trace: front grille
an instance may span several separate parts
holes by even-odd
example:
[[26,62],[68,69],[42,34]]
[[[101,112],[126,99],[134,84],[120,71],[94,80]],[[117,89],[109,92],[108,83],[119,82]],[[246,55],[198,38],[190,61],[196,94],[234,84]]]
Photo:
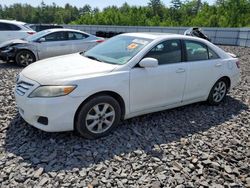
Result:
[[26,94],[25,93],[34,85],[23,81],[21,81],[17,83],[16,86],[16,93],[22,96]]

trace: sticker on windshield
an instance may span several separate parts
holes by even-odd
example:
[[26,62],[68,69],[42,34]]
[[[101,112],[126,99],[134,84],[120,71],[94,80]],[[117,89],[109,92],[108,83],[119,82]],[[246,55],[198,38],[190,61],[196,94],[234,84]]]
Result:
[[126,48],[130,50],[137,48],[138,46],[138,44],[134,43],[132,43]]
[[148,41],[140,39],[135,39],[131,42],[135,43],[145,45],[149,42]]

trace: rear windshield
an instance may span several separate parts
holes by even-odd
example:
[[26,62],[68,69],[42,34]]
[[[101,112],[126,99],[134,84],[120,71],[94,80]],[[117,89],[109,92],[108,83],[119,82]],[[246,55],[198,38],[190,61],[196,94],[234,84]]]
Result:
[[30,28],[29,24],[24,24],[23,26],[28,29],[30,30],[34,30]]

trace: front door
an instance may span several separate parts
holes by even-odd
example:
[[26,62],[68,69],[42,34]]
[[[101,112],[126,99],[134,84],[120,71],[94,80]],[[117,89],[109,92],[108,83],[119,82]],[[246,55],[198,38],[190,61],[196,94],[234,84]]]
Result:
[[43,37],[45,40],[44,42],[40,42],[38,45],[38,53],[39,59],[49,58],[50,57],[62,55],[72,53],[72,47],[69,45],[67,32],[53,32],[55,33],[51,33]]
[[133,113],[139,111],[148,110],[146,109],[161,107],[181,102],[182,100],[185,85],[186,75],[187,63],[183,62],[182,54],[181,49],[181,44],[180,40],[168,40],[159,44],[150,51],[145,57],[151,57],[157,59],[159,64],[158,67],[150,68],[142,68],[137,66],[131,69],[130,76],[130,112]]

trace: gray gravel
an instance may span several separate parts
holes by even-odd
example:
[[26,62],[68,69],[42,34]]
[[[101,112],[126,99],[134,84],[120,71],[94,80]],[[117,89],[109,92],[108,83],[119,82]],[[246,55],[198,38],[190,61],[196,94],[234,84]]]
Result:
[[224,103],[216,107],[211,106],[201,103],[190,105],[183,107],[134,118],[120,123],[120,127],[110,136],[96,140],[87,140],[80,137],[71,132],[63,133],[48,133],[40,131],[24,122],[16,112],[13,94],[14,77],[22,70],[15,65],[0,63],[0,183],[0,187],[106,187],[176,187],[180,188],[187,187],[250,187],[250,95],[250,49],[238,47],[222,47],[229,51],[240,55],[242,75],[242,80],[239,86],[229,93]]

